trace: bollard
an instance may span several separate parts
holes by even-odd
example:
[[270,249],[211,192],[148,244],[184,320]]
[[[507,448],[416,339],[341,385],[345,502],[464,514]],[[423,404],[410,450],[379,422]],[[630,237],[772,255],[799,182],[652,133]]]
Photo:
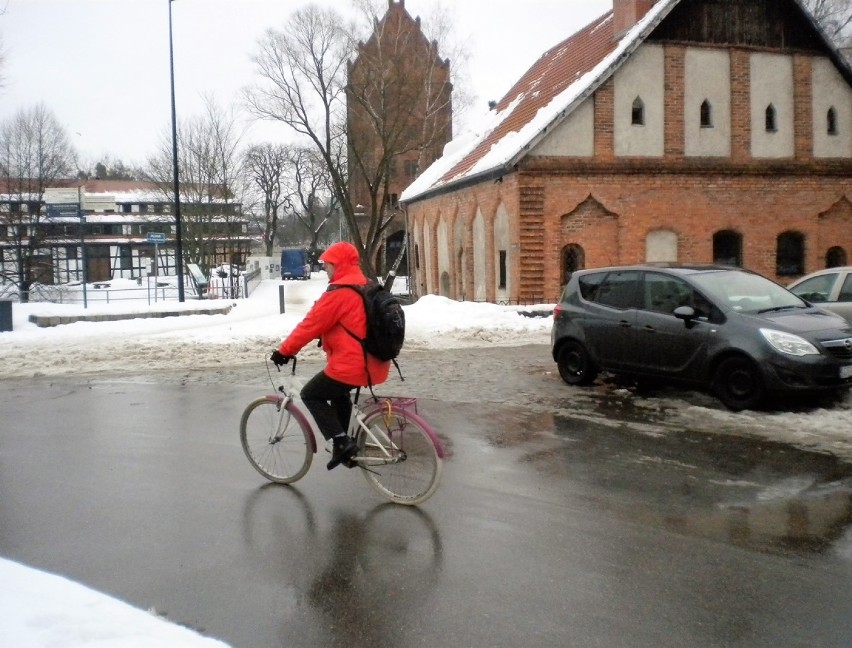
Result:
[[280,312],[282,315],[285,311],[285,287],[283,284],[279,286],[279,304]]
[[12,312],[12,300],[0,300],[0,332],[11,331],[13,330]]

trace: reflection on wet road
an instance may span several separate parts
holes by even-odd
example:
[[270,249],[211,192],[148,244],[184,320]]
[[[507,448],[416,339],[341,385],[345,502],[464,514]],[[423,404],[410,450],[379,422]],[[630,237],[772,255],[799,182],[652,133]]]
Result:
[[684,431],[661,433],[657,428],[643,431],[642,423],[662,413],[643,414],[638,423],[613,425],[560,415],[536,414],[515,410],[489,417],[500,425],[487,425],[487,442],[496,447],[513,447],[521,452],[518,460],[559,478],[567,476],[579,485],[585,497],[610,514],[629,521],[767,551],[799,550],[809,552],[829,552],[852,526],[852,466],[829,455],[806,452],[781,444],[735,436]]

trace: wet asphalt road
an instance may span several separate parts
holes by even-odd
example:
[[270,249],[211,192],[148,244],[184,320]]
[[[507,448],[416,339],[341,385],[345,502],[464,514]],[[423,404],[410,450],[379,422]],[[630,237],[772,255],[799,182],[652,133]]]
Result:
[[[201,373],[0,382],[0,555],[72,579],[239,647],[294,646],[850,646],[852,623],[852,466],[829,457],[745,437],[685,431],[661,435],[643,426],[611,421],[579,403],[573,416],[557,400],[564,391],[518,368],[511,379],[494,365],[521,365],[524,354],[516,350],[485,349],[460,352],[435,352],[411,359],[403,366],[410,379],[399,389],[419,395],[421,411],[439,431],[449,451],[442,484],[435,496],[417,510],[384,504],[355,470],[324,471],[322,456],[296,488],[267,484],[244,459],[236,431],[242,407],[265,389],[256,366]],[[461,362],[470,370],[465,380],[453,369]]]

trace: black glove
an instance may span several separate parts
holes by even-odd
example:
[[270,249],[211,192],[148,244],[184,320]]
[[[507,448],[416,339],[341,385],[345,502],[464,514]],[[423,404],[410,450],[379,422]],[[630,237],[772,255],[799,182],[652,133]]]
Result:
[[274,350],[270,357],[270,361],[279,367],[288,363],[292,356],[286,356],[281,354],[279,350]]

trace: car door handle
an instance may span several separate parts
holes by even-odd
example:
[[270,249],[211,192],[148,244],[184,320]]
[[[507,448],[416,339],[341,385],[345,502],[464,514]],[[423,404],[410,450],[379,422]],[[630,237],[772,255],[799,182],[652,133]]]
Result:
[[628,328],[632,326],[632,325],[629,321],[625,320],[621,320],[619,323],[619,326],[622,327]]

